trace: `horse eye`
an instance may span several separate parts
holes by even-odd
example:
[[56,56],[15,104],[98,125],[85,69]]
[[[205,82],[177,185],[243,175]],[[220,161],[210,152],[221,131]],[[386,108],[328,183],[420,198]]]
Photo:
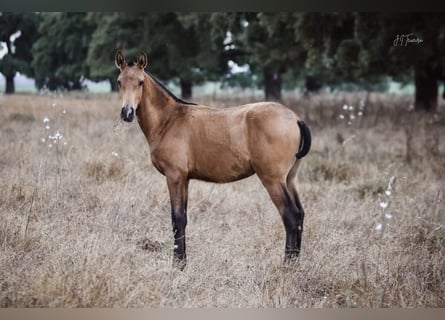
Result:
[[142,86],[144,83],[144,81],[142,80],[139,81],[139,86]]
[[120,80],[117,80],[117,83],[120,88],[121,84]]

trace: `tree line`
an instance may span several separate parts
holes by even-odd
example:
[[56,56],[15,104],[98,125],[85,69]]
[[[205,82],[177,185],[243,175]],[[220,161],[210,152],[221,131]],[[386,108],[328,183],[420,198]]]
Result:
[[[307,91],[316,91],[324,86],[334,88],[348,83],[365,90],[373,90],[380,87],[388,77],[404,83],[415,83],[415,110],[433,111],[437,109],[440,83],[445,81],[445,13],[366,13],[350,12],[332,13],[300,12],[272,13],[253,12],[181,13],[133,13],[111,12],[73,13],[45,13],[0,13],[0,40],[8,51],[0,61],[0,71],[6,78],[5,93],[14,93],[14,74],[19,72],[35,79],[37,88],[76,90],[82,89],[84,79],[109,81],[111,90],[116,90],[117,71],[113,62],[115,50],[123,50],[127,56],[134,56],[142,49],[149,54],[149,71],[164,80],[175,80],[180,87],[182,98],[188,99],[192,96],[193,85],[208,81],[219,81],[232,86],[258,86],[264,88],[266,100],[280,100],[283,87],[303,87]],[[230,73],[229,61],[250,67],[243,73]]]

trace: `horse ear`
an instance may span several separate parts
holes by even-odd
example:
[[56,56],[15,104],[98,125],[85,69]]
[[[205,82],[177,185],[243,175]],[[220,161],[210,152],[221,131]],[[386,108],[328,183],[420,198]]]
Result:
[[119,50],[118,50],[115,56],[115,63],[117,67],[117,68],[122,69],[127,65],[126,61],[121,51]]
[[142,51],[139,55],[137,59],[137,64],[139,68],[143,69],[147,66],[148,62],[148,59],[146,53]]

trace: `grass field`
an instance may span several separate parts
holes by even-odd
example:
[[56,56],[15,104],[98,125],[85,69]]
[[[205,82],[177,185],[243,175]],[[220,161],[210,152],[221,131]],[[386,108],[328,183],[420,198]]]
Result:
[[[443,204],[445,180],[445,108],[442,101],[438,114],[427,115],[412,113],[412,97],[361,93],[314,96],[309,101],[297,96],[287,96],[285,102],[302,116],[312,129],[313,147],[300,169],[299,190],[306,214],[301,258],[295,266],[283,267],[284,243],[284,228],[277,212],[257,178],[253,177],[235,183],[220,185],[191,181],[187,232],[188,264],[183,272],[172,267],[172,237],[169,202],[165,180],[151,165],[148,146],[137,124],[124,124],[119,121],[120,103],[116,94],[72,94],[63,96],[50,93],[45,95],[0,96],[0,307],[351,307],[445,307],[445,209]],[[203,97],[196,101],[221,107],[251,101],[248,97],[211,99]]]

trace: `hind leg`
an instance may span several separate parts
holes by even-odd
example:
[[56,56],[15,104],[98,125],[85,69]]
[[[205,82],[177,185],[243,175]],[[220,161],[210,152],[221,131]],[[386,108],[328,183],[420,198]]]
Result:
[[296,247],[298,251],[297,256],[300,251],[302,239],[304,221],[305,213],[300,201],[299,198],[297,191],[295,187],[294,186],[291,190],[291,194],[293,198],[293,202],[298,212],[297,214],[298,218],[298,225],[296,239]]
[[288,189],[286,183],[282,182],[278,180],[262,178],[260,178],[268,192],[273,202],[277,208],[282,218],[286,233],[285,252],[285,262],[290,262],[295,260],[299,256],[301,244],[301,233],[303,221],[303,218],[301,214],[302,211],[298,209],[293,200],[291,192]]
[[[251,144],[249,148],[251,155],[251,163],[256,173],[268,192],[273,202],[277,208],[281,216],[286,232],[285,255],[285,263],[296,259],[300,253],[302,222],[301,210],[297,207],[292,193],[287,184],[287,178],[295,166],[296,161],[295,152],[298,148],[300,137],[300,133],[298,128],[290,117],[286,116],[280,120],[280,126],[276,127],[276,122],[273,127],[261,126],[250,128],[249,132],[256,135],[249,137]],[[296,128],[293,132],[290,128]]]
[[300,225],[298,229],[297,246],[299,248],[301,247],[301,243],[303,230],[303,225],[305,213],[301,203],[299,197],[296,187],[296,180],[298,172],[300,161],[297,160],[294,165],[291,169],[286,179],[286,182],[287,188],[291,194],[292,200],[294,203],[299,212]]

